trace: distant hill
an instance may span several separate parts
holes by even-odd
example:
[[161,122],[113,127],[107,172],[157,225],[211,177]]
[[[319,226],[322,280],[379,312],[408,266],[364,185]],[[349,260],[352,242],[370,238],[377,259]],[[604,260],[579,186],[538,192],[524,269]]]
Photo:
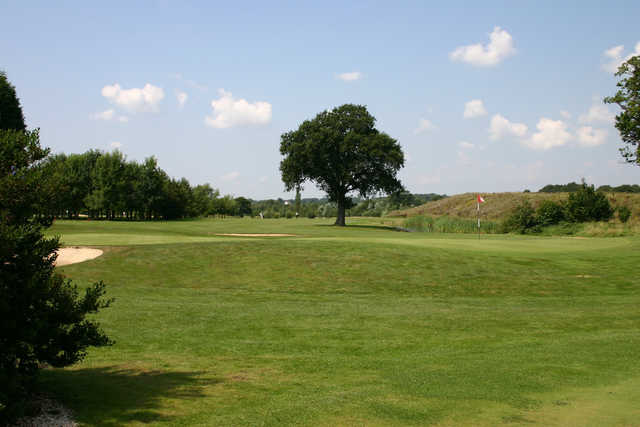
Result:
[[[530,193],[514,192],[510,193],[482,193],[485,202],[481,207],[481,215],[483,219],[494,220],[501,220],[507,217],[516,206],[520,204],[523,199],[528,199],[535,209],[543,200],[559,201],[568,199],[568,193]],[[407,209],[390,212],[387,216],[408,217],[419,215],[440,216],[446,215],[463,218],[476,218],[476,198],[478,193],[465,193],[430,202],[419,206]],[[632,218],[640,218],[640,194],[628,193],[606,193],[613,207],[626,206],[632,209]]]

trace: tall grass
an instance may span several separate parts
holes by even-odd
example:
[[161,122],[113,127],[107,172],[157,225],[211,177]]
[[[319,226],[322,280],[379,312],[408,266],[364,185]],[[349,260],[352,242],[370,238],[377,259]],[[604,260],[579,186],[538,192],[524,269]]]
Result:
[[[434,217],[422,215],[418,215],[406,219],[403,223],[403,227],[411,231],[426,232],[459,233],[478,233],[477,220],[466,219],[446,216]],[[490,234],[501,233],[499,223],[491,221],[481,221],[480,232],[486,234]]]

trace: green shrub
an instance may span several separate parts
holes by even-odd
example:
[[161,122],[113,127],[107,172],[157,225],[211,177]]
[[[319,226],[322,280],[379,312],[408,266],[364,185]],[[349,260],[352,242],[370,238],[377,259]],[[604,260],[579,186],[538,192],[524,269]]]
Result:
[[536,221],[539,225],[544,226],[553,225],[559,223],[566,220],[565,207],[560,203],[549,200],[544,200],[538,207],[536,211]]
[[589,186],[583,181],[581,186],[576,192],[569,194],[566,207],[567,219],[573,222],[602,221],[607,221],[612,217],[614,211],[605,195],[601,192],[596,192],[593,185]]
[[309,211],[307,215],[308,218],[310,219],[314,219],[316,216],[315,212],[311,211]]
[[626,206],[621,206],[617,208],[618,213],[618,217],[622,223],[626,223],[630,218],[631,214],[631,210]]
[[538,232],[540,231],[534,209],[528,200],[524,199],[512,212],[510,216],[505,221],[503,224],[503,231],[508,232],[516,232],[523,234],[530,232]]

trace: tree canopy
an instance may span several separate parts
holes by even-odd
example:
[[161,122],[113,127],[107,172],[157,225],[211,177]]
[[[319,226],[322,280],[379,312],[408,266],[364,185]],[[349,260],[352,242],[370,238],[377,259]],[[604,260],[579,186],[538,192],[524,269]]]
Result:
[[615,125],[618,130],[623,141],[626,145],[620,149],[621,154],[626,162],[640,166],[640,56],[634,56],[620,66],[615,74],[621,80],[615,85],[619,88],[615,95],[604,99],[604,103],[616,103],[622,110],[621,114],[616,115],[615,121]]
[[351,199],[346,196],[352,192],[358,192],[361,197],[366,197],[379,192],[392,193],[403,189],[396,173],[404,166],[404,155],[398,142],[385,133],[378,131],[375,127],[375,119],[367,110],[365,106],[346,104],[332,110],[319,113],[314,119],[304,121],[297,130],[284,133],[281,137],[280,153],[285,157],[281,162],[280,169],[286,190],[290,191],[300,186],[306,181],[315,182],[318,188],[326,192],[330,200],[338,205],[336,225],[345,226],[345,210],[351,206]]

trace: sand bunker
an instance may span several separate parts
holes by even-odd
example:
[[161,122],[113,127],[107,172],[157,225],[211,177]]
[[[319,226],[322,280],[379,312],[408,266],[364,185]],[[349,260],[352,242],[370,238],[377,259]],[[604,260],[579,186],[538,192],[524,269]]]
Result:
[[281,233],[264,234],[238,233],[225,233],[223,234],[217,234],[215,235],[222,236],[226,236],[247,237],[294,237],[297,235],[291,234],[279,234]]
[[81,262],[93,259],[103,254],[103,251],[99,249],[88,248],[78,247],[69,247],[65,248],[62,248],[57,251],[58,255],[55,264],[57,266],[62,266]]

